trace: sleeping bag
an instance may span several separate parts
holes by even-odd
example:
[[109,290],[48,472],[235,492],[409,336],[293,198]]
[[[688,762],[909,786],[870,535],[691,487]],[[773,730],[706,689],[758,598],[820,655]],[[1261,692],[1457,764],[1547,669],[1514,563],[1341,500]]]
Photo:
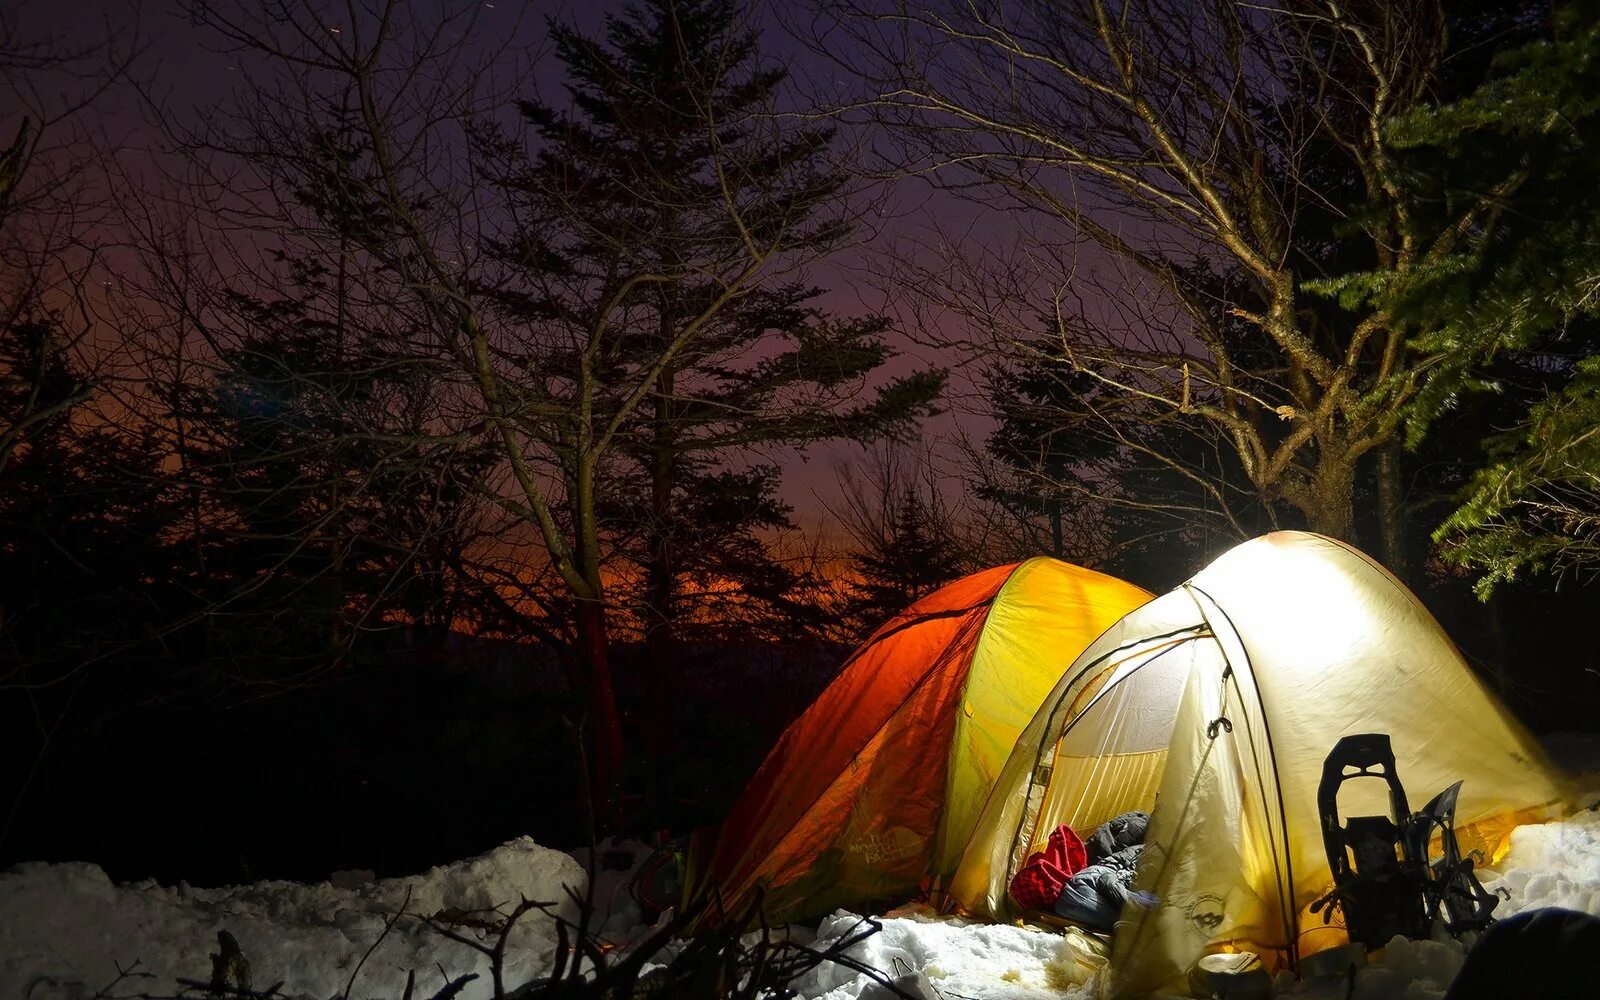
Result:
[[1149,821],[1148,813],[1135,811],[1119,815],[1098,827],[1087,840],[1082,840],[1065,823],[1052,833],[1045,851],[1034,853],[1011,881],[1011,895],[1021,907],[1034,910],[1048,910],[1096,931],[1110,932],[1132,892],[1132,886]]

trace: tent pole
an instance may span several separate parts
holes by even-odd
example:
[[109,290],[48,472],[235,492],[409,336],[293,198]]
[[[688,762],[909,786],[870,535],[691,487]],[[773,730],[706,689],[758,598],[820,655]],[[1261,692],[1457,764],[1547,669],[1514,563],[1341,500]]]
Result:
[[[1266,737],[1268,760],[1271,766],[1283,852],[1279,861],[1277,845],[1274,847],[1275,867],[1279,877],[1280,912],[1284,922],[1290,970],[1298,972],[1298,913],[1294,897],[1295,888],[1286,809],[1270,723],[1261,689],[1249,653],[1225,608],[1202,589],[1188,582],[1185,587],[1205,597],[1207,602],[1220,613],[1243,654],[1260,712],[1261,725]],[[1219,641],[1219,646],[1231,672],[1237,672],[1226,650]],[[1203,607],[1199,610],[1215,636],[1216,631]],[[1252,740],[1252,756],[1256,756]],[[1238,690],[1237,678],[1234,686]]]

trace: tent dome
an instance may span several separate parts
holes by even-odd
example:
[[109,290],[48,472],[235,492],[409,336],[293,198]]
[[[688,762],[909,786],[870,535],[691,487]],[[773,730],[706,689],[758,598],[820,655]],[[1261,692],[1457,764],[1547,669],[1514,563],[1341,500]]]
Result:
[[957,866],[996,778],[1021,732],[1071,661],[1107,627],[1152,598],[1147,591],[1106,575],[1053,559],[1037,558],[980,572],[948,584],[888,621],[849,658],[837,678],[781,736],[720,829],[708,859],[692,868],[687,892],[713,886],[729,909],[741,907],[763,888],[767,919],[778,921],[825,914],[835,908],[904,898],[941,883]]
[[1463,849],[1499,857],[1515,824],[1546,817],[1569,791],[1535,742],[1477,677],[1421,602],[1380,565],[1342,542],[1303,532],[1277,532],[1238,545],[1178,588],[1130,613],[1083,651],[1064,672],[1018,740],[977,823],[946,897],[952,907],[996,919],[1014,915],[1006,891],[1011,875],[1060,823],[1084,831],[1128,808],[1153,813],[1136,886],[1154,896],[1154,906],[1126,910],[1112,946],[1112,995],[1139,996],[1176,985],[1206,951],[1246,949],[1278,967],[1344,941],[1343,929],[1311,914],[1308,906],[1332,887],[1316,800],[1323,761],[1342,736],[1370,732],[1390,735],[1402,781],[1425,797],[1465,778],[1455,819]]

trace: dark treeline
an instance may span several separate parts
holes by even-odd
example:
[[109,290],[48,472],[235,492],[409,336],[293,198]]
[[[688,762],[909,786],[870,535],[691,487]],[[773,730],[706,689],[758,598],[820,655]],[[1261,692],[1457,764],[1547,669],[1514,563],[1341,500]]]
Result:
[[[965,571],[1048,553],[1164,590],[1240,539],[1285,526],[1323,531],[1363,545],[1414,589],[1517,710],[1539,729],[1588,727],[1598,676],[1584,642],[1600,510],[1595,298],[1600,197],[1594,4],[1154,2],[1113,18],[1094,0],[891,4],[822,0],[794,30],[739,0],[638,0],[586,30],[561,21],[489,26],[482,4],[394,5],[388,16],[346,25],[313,4],[186,2],[183,21],[242,72],[232,93],[180,111],[141,67],[143,25],[77,46],[0,13],[0,77],[10,94],[67,94],[0,113],[0,719],[20,739],[5,763],[0,859],[88,857],[121,874],[223,879],[435,864],[524,832],[552,843],[714,822],[766,748],[857,641],[891,613]],[[813,444],[869,445],[838,487],[842,550],[802,531],[782,475]],[[157,152],[108,146],[87,122],[105,93],[136,94]],[[891,314],[837,311],[817,275],[840,260],[908,306]],[[944,232],[941,208],[999,220],[1000,242]],[[911,447],[943,407],[965,416],[966,440]],[[777,54],[861,92],[808,94]],[[950,371],[914,365],[908,344],[933,343]],[[894,191],[933,190],[898,218]]]
[[[75,325],[71,295],[105,272],[86,260],[64,273],[36,224],[58,206],[5,202],[16,267],[0,359],[0,416],[7,430],[0,468],[0,653],[9,723],[26,750],[8,759],[6,857],[87,853],[117,861],[220,818],[266,830],[237,836],[243,865],[289,827],[357,826],[381,843],[385,826],[475,829],[460,817],[483,807],[494,818],[468,841],[532,830],[552,842],[712,821],[704,786],[725,797],[849,639],[882,610],[845,602],[828,552],[804,542],[779,487],[780,461],[816,441],[903,439],[936,409],[943,373],[882,374],[894,354],[887,317],[828,313],[805,265],[858,239],[858,191],[835,131],[783,115],[784,72],[761,53],[746,11],[726,0],[644,3],[612,15],[593,36],[561,23],[537,25],[565,79],[561,101],[539,97],[528,78],[492,90],[480,65],[498,56],[465,5],[438,18],[396,7],[385,30],[331,33],[308,6],[194,3],[188,13],[231,58],[255,71],[243,92],[191,120],[159,119],[169,161],[159,198],[82,193],[135,247]],[[728,662],[727,648],[801,679],[748,681],[753,710],[707,692],[702,661]],[[513,684],[518,721],[453,666],[490,652],[536,679]],[[47,149],[32,147],[23,121],[12,171],[23,194],[47,185]],[[108,41],[99,53],[37,47],[22,76],[101,56],[103,73],[123,74]],[[412,46],[435,30],[457,33],[447,51]],[[135,836],[122,827],[147,813],[165,817]],[[470,769],[477,806],[454,798]]]

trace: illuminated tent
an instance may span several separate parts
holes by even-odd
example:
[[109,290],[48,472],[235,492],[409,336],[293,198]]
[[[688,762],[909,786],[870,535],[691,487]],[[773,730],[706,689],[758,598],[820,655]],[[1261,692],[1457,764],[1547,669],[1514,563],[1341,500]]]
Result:
[[981,572],[951,583],[891,619],[854,653],[837,678],[783,734],[722,826],[709,860],[693,866],[686,891],[715,885],[729,909],[744,906],[763,885],[768,919],[785,920],[914,895],[954,871],[995,779],[1020,733],[1067,667],[1102,631],[1153,596],[1131,584],[1053,559],[1037,558]]
[[[1276,968],[1346,940],[1308,907],[1333,886],[1318,822],[1317,789],[1324,759],[1341,736],[1364,732],[1390,733],[1401,780],[1419,801],[1465,778],[1456,818],[1463,850],[1481,849],[1491,861],[1503,855],[1512,826],[1547,817],[1567,791],[1538,746],[1475,676],[1438,624],[1409,591],[1376,563],[1342,543],[1306,533],[1279,532],[1236,546],[1182,586],[1129,614],[1076,657],[1022,733],[976,825],[947,896],[953,908],[993,919],[1015,917],[1006,893],[1011,875],[1061,822],[1083,832],[1130,808],[1153,811],[1136,887],[1156,896],[1151,909],[1130,905],[1112,940],[1111,995],[1129,998],[1176,986],[1205,952],[1248,949]],[[1339,797],[1344,815],[1387,813],[1384,799],[1352,797],[1369,779],[1361,779]]]

